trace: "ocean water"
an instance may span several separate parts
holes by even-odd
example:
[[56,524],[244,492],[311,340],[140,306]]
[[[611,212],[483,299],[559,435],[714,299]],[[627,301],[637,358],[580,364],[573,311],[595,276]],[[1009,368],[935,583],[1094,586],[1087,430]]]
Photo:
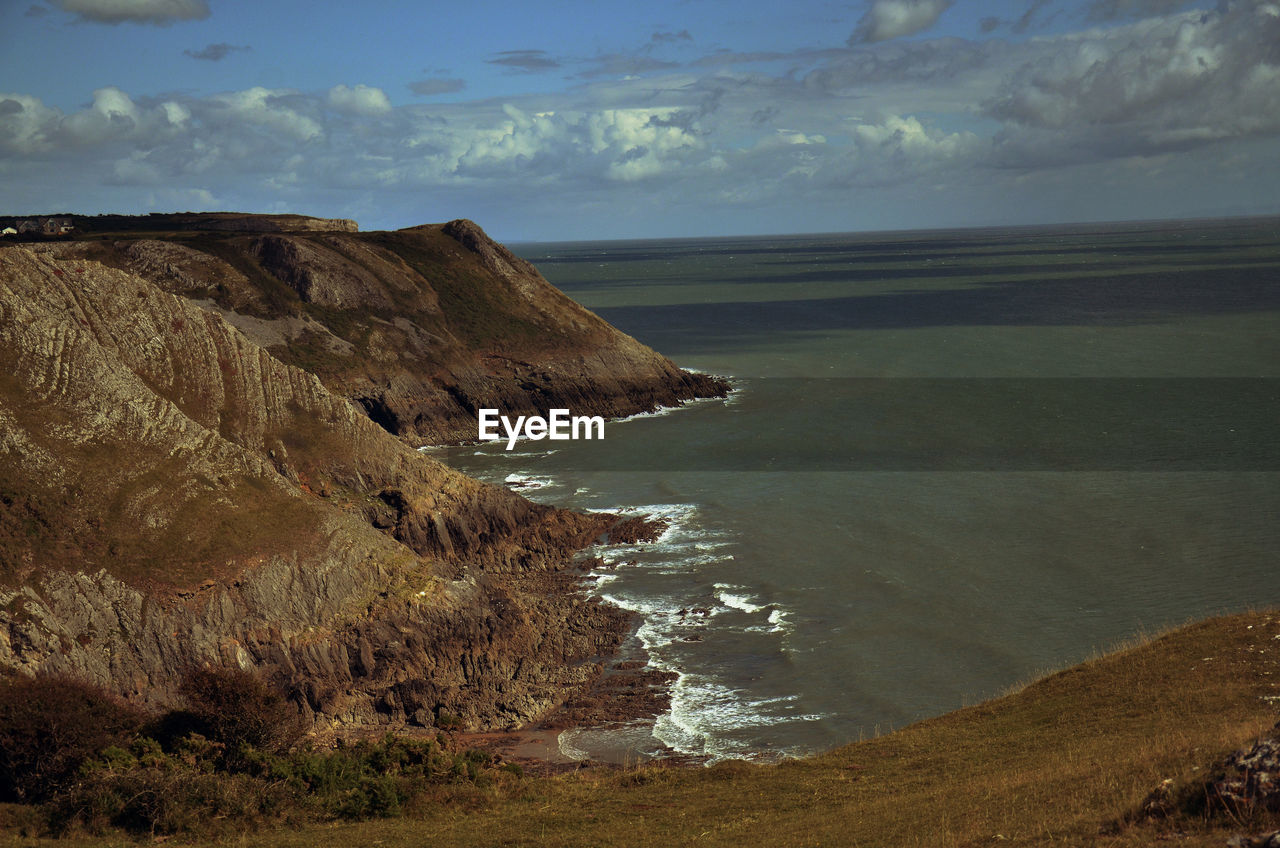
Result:
[[[631,731],[628,744],[642,754],[658,743],[711,758],[788,756],[816,752],[981,700],[1139,634],[1210,614],[1280,603],[1280,220],[1265,220],[516,246],[551,282],[607,320],[686,367],[728,376],[737,389],[730,398],[606,425],[603,442],[523,442],[510,453],[497,444],[447,450],[441,457],[471,474],[513,486],[531,498],[575,508],[638,512],[668,520],[656,543],[608,548],[586,591],[638,613],[640,627],[629,649],[677,675],[670,712]],[[579,732],[561,739],[566,749],[588,756],[618,742]]]

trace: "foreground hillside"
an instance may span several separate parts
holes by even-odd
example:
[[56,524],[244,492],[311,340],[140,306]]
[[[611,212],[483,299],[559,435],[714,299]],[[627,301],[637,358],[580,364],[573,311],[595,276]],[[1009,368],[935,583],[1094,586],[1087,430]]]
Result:
[[[1247,803],[1221,802],[1220,781],[1229,774],[1219,763],[1228,752],[1249,747],[1275,724],[1280,682],[1280,614],[1252,613],[1192,624],[1150,642],[1054,674],[1012,694],[805,760],[763,766],[730,761],[710,768],[648,767],[620,770],[589,770],[557,778],[529,778],[428,787],[397,819],[350,824],[257,829],[223,823],[218,844],[301,846],[316,844],[590,846],[744,845],[795,846],[1161,845],[1212,846],[1261,844],[1247,838],[1280,828],[1280,813]],[[16,822],[29,818],[21,807],[0,808],[11,823],[9,844],[35,845],[37,840],[18,837]],[[63,840],[72,845],[128,844],[127,838]],[[1277,791],[1270,778],[1254,773],[1252,786]],[[196,833],[208,833],[219,824],[207,821]]]
[[[1212,620],[1182,628],[1152,642],[1061,671],[1012,694],[809,759],[761,766],[730,762],[708,769],[645,769],[624,773],[590,773],[526,785],[520,794],[495,800],[473,813],[451,805],[423,810],[424,820],[362,825],[325,831],[325,839],[351,844],[416,845],[427,832],[440,844],[515,845],[656,846],[688,844],[798,846],[1156,845],[1223,846],[1231,834],[1254,834],[1280,828],[1280,814],[1239,807],[1202,814],[1216,762],[1229,751],[1248,746],[1276,725],[1280,676],[1280,615],[1257,613]],[[299,847],[318,837],[315,831],[278,834],[261,844]],[[1159,802],[1142,814],[1151,794],[1163,786]]]
[[72,235],[29,245],[62,258],[90,259],[140,276],[157,287],[213,310],[279,359],[317,374],[328,389],[359,404],[381,426],[415,444],[475,440],[477,408],[501,408],[508,414],[545,414],[549,408],[570,408],[574,414],[630,415],[698,397],[723,395],[728,386],[718,379],[682,371],[661,355],[615,329],[547,284],[534,267],[493,241],[473,222],[462,220],[389,232],[356,233],[354,222],[291,217],[220,214],[76,217]]

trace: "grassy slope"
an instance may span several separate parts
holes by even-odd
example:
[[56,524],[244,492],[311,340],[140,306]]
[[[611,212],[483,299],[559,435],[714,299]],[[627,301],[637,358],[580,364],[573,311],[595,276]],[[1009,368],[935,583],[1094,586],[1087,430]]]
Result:
[[[1219,846],[1242,827],[1229,820],[1207,823],[1190,818],[1107,827],[1139,807],[1148,793],[1167,777],[1190,786],[1222,755],[1249,742],[1276,722],[1272,698],[1280,687],[1280,613],[1252,613],[1199,623],[1042,679],[1013,694],[810,759],[769,766],[728,763],[708,769],[648,767],[629,771],[587,771],[563,778],[538,779],[433,806],[404,819],[251,834],[244,843],[280,847],[318,844],[667,846],[683,844],[785,846],[834,845],[898,846],[1021,845],[1149,845],[1173,837],[1180,846]],[[1243,831],[1280,827],[1280,821],[1257,820]],[[6,844],[35,844],[12,835]]]
[[[186,294],[213,299],[222,307],[265,319],[307,314],[356,348],[355,358],[335,354],[302,338],[272,351],[281,360],[339,381],[353,371],[377,378],[386,377],[387,366],[377,357],[370,357],[369,337],[372,326],[389,336],[382,347],[400,351],[397,331],[385,325],[396,316],[406,317],[442,340],[442,346],[433,351],[436,361],[415,367],[446,374],[451,366],[472,362],[478,355],[513,348],[530,358],[570,350],[587,350],[607,340],[597,332],[566,336],[562,328],[541,326],[524,303],[513,303],[508,293],[495,289],[493,273],[486,269],[479,258],[442,232],[439,225],[427,225],[407,230],[344,234],[341,238],[388,251],[426,279],[438,298],[441,311],[425,310],[422,292],[406,291],[391,283],[384,286],[395,307],[391,310],[360,306],[340,309],[305,302],[289,286],[272,276],[248,251],[256,233],[203,231],[166,231],[147,227],[145,218],[135,228],[96,233],[82,243],[84,257],[126,270],[129,264],[117,254],[116,242],[150,239],[172,242],[218,257],[240,272],[250,282],[248,291],[231,291],[218,287]],[[280,234],[292,240],[307,242],[377,276],[386,268],[370,268],[358,254],[341,253],[325,242],[328,233],[294,232]]]

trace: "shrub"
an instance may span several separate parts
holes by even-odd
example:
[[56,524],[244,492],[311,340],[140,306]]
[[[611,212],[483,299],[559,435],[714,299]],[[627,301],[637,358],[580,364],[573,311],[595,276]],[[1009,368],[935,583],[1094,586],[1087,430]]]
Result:
[[143,714],[91,686],[64,680],[11,680],[0,686],[0,780],[7,800],[42,802],[41,817],[56,834],[83,828],[96,833],[113,827],[139,835],[211,834],[254,827],[265,821],[357,819],[396,816],[439,784],[490,786],[496,773],[491,755],[481,750],[446,751],[440,742],[387,735],[381,740],[338,745],[334,750],[318,751],[296,744],[302,732],[301,718],[288,702],[253,675],[222,669],[201,669],[188,675],[182,688],[190,709],[172,712],[145,725]]
[[243,830],[266,821],[358,819],[400,816],[415,799],[421,799],[430,787],[445,784],[484,786],[493,784],[492,757],[478,749],[446,754],[436,743],[388,736],[379,741],[343,746],[331,751],[295,750],[285,754],[271,754],[245,748],[240,770],[229,774],[222,763],[220,744],[192,734],[167,752],[152,738],[139,737],[126,747],[111,745],[83,763],[77,776],[45,805],[50,827],[59,834],[82,828],[98,834],[111,827],[142,835],[210,834],[210,828]]
[[146,718],[142,712],[95,686],[65,678],[9,678],[0,683],[0,801],[39,802],[49,798],[72,778],[82,763],[109,746],[125,744]]
[[229,775],[202,771],[179,758],[164,754],[152,739],[138,739],[129,749],[109,748],[82,766],[78,778],[47,805],[50,824],[55,833],[64,833],[78,826],[99,833],[109,826],[152,836],[185,833],[208,834],[211,821],[226,821],[244,825],[275,815],[292,803],[287,790],[243,775]]
[[203,667],[191,671],[186,676],[180,690],[189,707],[188,713],[176,715],[189,717],[191,728],[209,739],[224,746],[227,765],[242,768],[245,748],[271,753],[285,752],[301,739],[306,730],[303,718],[296,708],[281,694],[252,673],[230,668]]

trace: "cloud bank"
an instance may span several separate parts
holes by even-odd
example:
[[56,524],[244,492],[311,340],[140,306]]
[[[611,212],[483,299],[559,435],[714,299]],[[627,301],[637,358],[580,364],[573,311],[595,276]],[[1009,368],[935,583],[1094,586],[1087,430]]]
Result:
[[[0,177],[15,209],[56,209],[49,186],[68,186],[67,208],[91,202],[124,211],[152,202],[272,210],[313,210],[382,226],[469,215],[539,237],[685,231],[716,220],[728,231],[782,231],[986,222],[1025,208],[1061,220],[1078,219],[1101,204],[1117,215],[1195,214],[1273,208],[1280,191],[1280,7],[1268,2],[1230,2],[1211,8],[1169,12],[1076,32],[1024,40],[941,38],[896,40],[935,23],[947,4],[891,2],[870,8],[899,8],[855,46],[768,54],[736,54],[709,48],[680,60],[650,56],[650,45],[692,46],[680,33],[659,33],[633,51],[578,60],[574,85],[564,91],[436,104],[411,99],[463,91],[463,79],[439,77],[402,82],[406,104],[394,102],[395,91],[352,80],[317,91],[257,86],[202,96],[179,93],[151,96],[103,85],[82,106],[64,111],[27,92],[0,93]],[[549,70],[567,62],[539,50],[520,50],[488,60],[520,72]]]

